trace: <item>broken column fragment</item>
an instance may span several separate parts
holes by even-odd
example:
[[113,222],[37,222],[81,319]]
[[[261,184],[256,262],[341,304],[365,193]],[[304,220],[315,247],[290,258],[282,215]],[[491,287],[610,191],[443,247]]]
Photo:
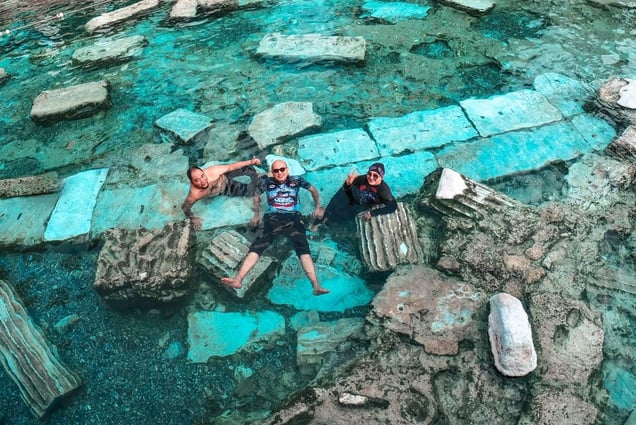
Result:
[[82,384],[79,376],[64,366],[58,358],[55,349],[51,349],[41,333],[35,326],[12,287],[6,282],[0,280],[0,360],[6,372],[18,386],[22,398],[29,406],[37,417],[41,419],[50,411],[56,402],[76,389]]
[[364,262],[371,271],[386,271],[394,269],[398,264],[415,264],[422,258],[422,251],[418,239],[414,221],[403,203],[399,202],[395,212],[371,217],[370,221],[362,218],[360,213],[355,219],[357,224],[360,251]]

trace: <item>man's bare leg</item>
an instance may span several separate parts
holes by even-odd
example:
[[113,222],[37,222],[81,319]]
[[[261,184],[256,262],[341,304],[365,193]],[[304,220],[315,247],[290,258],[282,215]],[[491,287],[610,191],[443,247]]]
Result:
[[314,264],[310,254],[304,254],[299,257],[303,268],[312,285],[313,289],[313,295],[321,295],[326,294],[330,292],[329,290],[320,286],[318,282]]
[[258,261],[260,257],[257,253],[253,252],[249,252],[245,258],[237,274],[234,278],[226,277],[222,278],[221,281],[224,284],[236,289],[242,288],[242,282],[245,277],[250,270],[255,266]]

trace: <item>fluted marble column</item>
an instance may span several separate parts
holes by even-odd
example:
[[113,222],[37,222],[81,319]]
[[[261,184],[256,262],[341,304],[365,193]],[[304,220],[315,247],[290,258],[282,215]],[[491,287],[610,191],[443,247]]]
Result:
[[13,289],[8,283],[0,280],[0,360],[6,372],[18,386],[22,397],[37,417],[42,418],[50,411],[56,401],[79,387],[81,383],[79,376],[65,367],[57,357],[56,351],[51,349],[41,333],[35,326]]

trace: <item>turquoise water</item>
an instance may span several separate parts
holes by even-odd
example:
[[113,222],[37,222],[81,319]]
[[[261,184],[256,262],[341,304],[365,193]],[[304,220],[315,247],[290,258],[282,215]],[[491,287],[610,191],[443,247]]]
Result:
[[[91,17],[132,2],[53,2],[2,10],[0,28],[13,30],[0,39],[0,66],[13,76],[0,87],[0,179],[55,171],[63,177],[93,167],[126,165],[127,152],[143,145],[169,142],[152,122],[180,107],[213,117],[213,121],[244,132],[254,114],[283,101],[312,101],[323,119],[323,131],[362,127],[370,117],[395,116],[451,105],[470,97],[483,97],[530,87],[537,74],[554,71],[586,82],[636,74],[636,14],[633,9],[602,8],[581,2],[498,2],[493,12],[478,18],[437,3],[411,2],[432,7],[426,19],[390,24],[361,16],[358,1],[278,1],[264,8],[240,10],[220,16],[203,16],[190,22],[176,25],[168,22],[169,3],[142,20],[120,26],[106,34],[87,36],[82,27]],[[295,367],[294,336],[291,332],[273,349],[195,364],[185,363],[188,306],[180,305],[162,310],[115,311],[106,305],[92,287],[100,245],[5,249],[0,258],[0,277],[13,282],[30,313],[70,367],[87,383],[51,414],[47,424],[210,423],[225,413],[270,411],[289,395],[305,386],[313,377],[299,374]],[[371,44],[365,66],[300,63],[287,64],[255,58],[254,52],[261,38],[269,32],[363,35]],[[40,126],[28,119],[33,99],[43,91],[104,78],[112,82],[112,109],[85,119]],[[143,34],[150,42],[139,59],[99,69],[84,69],[71,65],[72,52],[104,36]],[[500,183],[502,188],[533,204],[558,197],[561,171],[555,167],[544,170],[533,184],[533,175]],[[10,424],[39,424],[20,398],[16,387],[6,374],[0,374],[0,424],[3,412]],[[215,149],[216,159],[228,160],[267,155],[241,133],[241,143]],[[625,409],[634,403],[633,376],[617,372],[613,377],[626,389],[612,395],[617,405]],[[81,318],[72,330],[60,335],[51,328],[55,322],[73,312]],[[365,307],[320,316],[324,320],[365,316]],[[193,163],[208,161],[199,145],[182,151]],[[246,308],[256,310],[272,308],[263,297],[254,297]],[[231,309],[245,308],[219,291],[217,301]],[[131,187],[157,182],[156,175],[138,175]],[[244,366],[256,372],[255,378],[238,379]],[[294,315],[294,308],[277,308],[286,318]],[[51,18],[58,12],[65,12],[62,21]],[[293,153],[292,144],[279,149]]]

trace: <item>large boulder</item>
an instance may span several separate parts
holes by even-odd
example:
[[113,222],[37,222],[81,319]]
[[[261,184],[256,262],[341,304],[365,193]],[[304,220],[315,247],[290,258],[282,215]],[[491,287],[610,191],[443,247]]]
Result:
[[126,307],[141,305],[160,306],[165,303],[177,301],[190,293],[190,280],[194,239],[194,233],[189,221],[170,223],[160,230],[148,230],[143,228],[132,230],[114,228],[104,232],[105,243],[99,255],[94,285],[97,292],[109,302],[117,306]]

